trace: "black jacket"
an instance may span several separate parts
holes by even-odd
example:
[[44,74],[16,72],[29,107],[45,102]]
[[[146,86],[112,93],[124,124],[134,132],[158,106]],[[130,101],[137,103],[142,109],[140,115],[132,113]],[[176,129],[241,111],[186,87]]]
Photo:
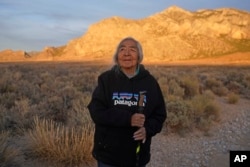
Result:
[[134,141],[133,134],[137,129],[136,127],[131,127],[131,116],[138,111],[137,103],[139,91],[147,91],[145,100],[144,98],[145,108],[144,113],[146,118],[144,126],[146,130],[147,136],[146,142],[141,145],[140,158],[140,165],[144,165],[148,163],[150,159],[150,149],[151,139],[155,134],[160,132],[166,117],[166,109],[162,93],[158,84],[154,77],[140,64],[139,73],[132,78],[128,78],[124,73],[119,70],[118,66],[114,66],[112,69],[101,74],[98,78],[98,84],[93,93],[91,101],[88,107],[91,116],[95,124],[95,130],[93,155],[96,159],[104,163],[122,167],[133,167],[136,163],[136,148],[138,141]]

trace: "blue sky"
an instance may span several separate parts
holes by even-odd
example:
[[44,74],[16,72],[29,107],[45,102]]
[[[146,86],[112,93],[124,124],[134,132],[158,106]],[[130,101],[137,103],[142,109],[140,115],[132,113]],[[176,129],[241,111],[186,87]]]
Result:
[[8,48],[14,50],[39,51],[48,46],[55,46],[55,47],[67,44],[72,39],[82,36],[91,24],[101,21],[102,19],[114,16],[119,16],[132,19],[141,19],[162,11],[173,5],[178,6],[186,10],[193,11],[200,9],[215,9],[225,7],[234,8],[250,12],[250,0],[88,0],[90,1],[84,0],[0,0],[0,51]]

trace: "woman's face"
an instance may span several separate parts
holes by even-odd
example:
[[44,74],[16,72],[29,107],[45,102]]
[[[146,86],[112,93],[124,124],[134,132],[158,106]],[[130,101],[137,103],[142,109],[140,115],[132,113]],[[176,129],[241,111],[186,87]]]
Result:
[[136,69],[136,67],[138,63],[138,59],[139,55],[138,54],[138,50],[136,44],[136,42],[132,40],[128,39],[128,40],[123,41],[120,46],[118,52],[118,64],[120,65],[121,69],[128,73],[134,73]]

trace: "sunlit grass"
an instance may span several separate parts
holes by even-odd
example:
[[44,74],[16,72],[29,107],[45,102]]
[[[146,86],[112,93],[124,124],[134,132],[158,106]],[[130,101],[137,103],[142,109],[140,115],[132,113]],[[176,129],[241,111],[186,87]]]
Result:
[[91,153],[93,145],[93,126],[89,124],[84,127],[80,129],[72,128],[68,128],[61,124],[58,124],[51,120],[44,120],[46,119],[41,120],[35,117],[34,125],[34,129],[30,131],[29,130],[30,144],[32,154],[39,158],[47,160],[51,162],[58,163],[62,163],[71,166],[83,164],[90,164],[93,160]]

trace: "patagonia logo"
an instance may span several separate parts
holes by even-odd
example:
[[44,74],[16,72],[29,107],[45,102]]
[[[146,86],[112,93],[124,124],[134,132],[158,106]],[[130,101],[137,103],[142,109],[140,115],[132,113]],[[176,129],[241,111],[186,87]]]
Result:
[[[114,92],[113,95],[112,100],[114,101],[114,105],[126,105],[130,107],[131,106],[137,106],[138,102],[138,98],[139,96],[138,94],[128,93],[123,92],[123,93]],[[146,103],[146,96],[144,99],[144,103]]]
[[114,100],[114,105],[122,105],[133,106],[137,106],[137,102],[135,101],[136,102],[124,100]]

